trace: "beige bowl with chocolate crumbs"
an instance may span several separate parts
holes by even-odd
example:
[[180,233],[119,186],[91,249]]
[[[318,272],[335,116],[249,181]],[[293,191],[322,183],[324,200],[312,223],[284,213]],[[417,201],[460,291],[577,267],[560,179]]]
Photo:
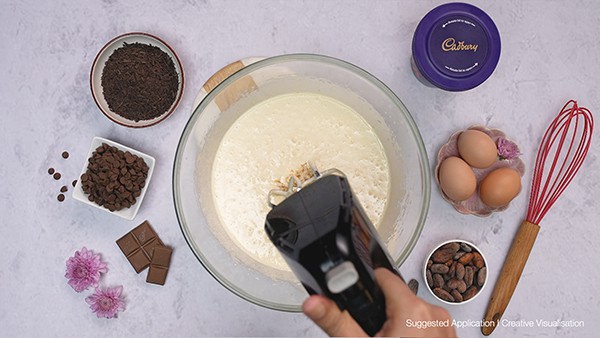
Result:
[[141,205],[154,171],[155,161],[153,157],[113,141],[99,137],[94,137],[81,173],[73,191],[73,198],[87,204],[129,220],[134,219]]
[[455,239],[447,241],[440,244],[428,255],[424,265],[423,276],[427,288],[434,297],[443,303],[451,305],[465,304],[476,298],[481,292],[487,283],[488,275],[487,262],[480,249],[472,243],[464,240]]

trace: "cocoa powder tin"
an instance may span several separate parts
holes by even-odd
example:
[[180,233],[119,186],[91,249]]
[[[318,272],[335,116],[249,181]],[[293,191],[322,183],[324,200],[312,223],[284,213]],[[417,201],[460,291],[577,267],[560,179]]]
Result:
[[435,8],[425,15],[416,28],[412,43],[412,70],[419,81],[430,87],[435,87],[448,91],[465,91],[476,87],[486,81],[493,72],[500,58],[501,44],[499,32],[493,20],[482,10],[472,5],[464,3],[446,3]]

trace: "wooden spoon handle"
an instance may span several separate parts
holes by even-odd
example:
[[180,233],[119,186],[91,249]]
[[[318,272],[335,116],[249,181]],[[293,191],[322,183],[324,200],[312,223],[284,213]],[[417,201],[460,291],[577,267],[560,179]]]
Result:
[[494,325],[482,325],[482,333],[487,336],[491,334],[498,325],[501,317],[507,307],[516,287],[531,251],[540,228],[539,225],[523,220],[516,234],[504,263],[500,274],[497,280],[487,309],[484,318],[485,323],[494,322]]

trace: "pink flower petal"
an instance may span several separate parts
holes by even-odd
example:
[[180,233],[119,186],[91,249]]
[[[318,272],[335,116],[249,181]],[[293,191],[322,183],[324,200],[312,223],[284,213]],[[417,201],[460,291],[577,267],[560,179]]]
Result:
[[125,309],[125,303],[121,296],[123,288],[121,285],[117,287],[104,289],[100,288],[96,288],[94,294],[89,296],[84,300],[90,305],[90,309],[96,314],[98,318],[117,318],[117,313]]
[[517,145],[513,142],[502,137],[501,137],[497,139],[497,144],[498,154],[502,160],[503,159],[509,160],[517,157],[521,155],[520,151]]
[[90,287],[97,287],[102,273],[106,273],[108,271],[106,263],[102,262],[99,254],[95,254],[84,246],[80,251],[75,252],[74,256],[69,258],[66,263],[66,272],[65,276],[68,280],[68,284],[77,292],[80,292],[86,290]]

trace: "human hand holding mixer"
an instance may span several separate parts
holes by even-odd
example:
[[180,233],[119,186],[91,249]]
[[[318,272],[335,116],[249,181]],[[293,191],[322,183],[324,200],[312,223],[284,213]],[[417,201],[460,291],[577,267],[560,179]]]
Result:
[[[375,269],[375,279],[384,294],[388,313],[386,321],[376,335],[386,337],[457,337],[452,326],[439,325],[425,328],[415,326],[409,327],[405,324],[410,320],[414,323],[421,322],[431,323],[436,322],[452,322],[449,314],[445,309],[427,303],[415,295],[398,276],[385,269]],[[328,298],[318,295],[313,295],[306,300],[303,305],[303,312],[329,335],[333,337],[349,336],[353,337],[366,336],[365,332],[347,312],[341,311],[335,303]]]

